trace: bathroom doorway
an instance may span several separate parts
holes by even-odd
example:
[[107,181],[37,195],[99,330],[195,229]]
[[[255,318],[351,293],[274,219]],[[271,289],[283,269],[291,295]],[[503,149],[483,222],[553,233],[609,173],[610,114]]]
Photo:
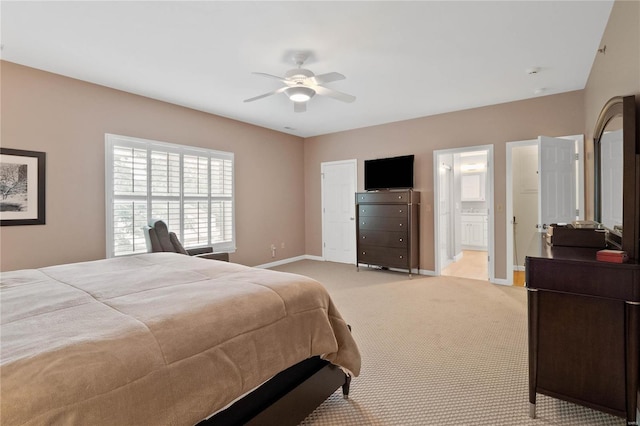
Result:
[[443,275],[493,281],[494,276],[493,259],[493,212],[490,208],[493,204],[493,145],[434,151],[434,195],[436,248],[435,252],[436,262],[436,275]]

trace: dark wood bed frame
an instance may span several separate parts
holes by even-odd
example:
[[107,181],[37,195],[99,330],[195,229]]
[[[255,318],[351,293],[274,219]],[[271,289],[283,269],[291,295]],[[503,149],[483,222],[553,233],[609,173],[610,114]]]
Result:
[[351,377],[346,374],[338,367],[318,357],[313,357],[299,363],[281,372],[247,395],[224,410],[196,425],[200,426],[255,425],[265,426],[272,425],[282,426],[299,424],[324,401],[339,388],[342,387],[344,398],[348,397]]

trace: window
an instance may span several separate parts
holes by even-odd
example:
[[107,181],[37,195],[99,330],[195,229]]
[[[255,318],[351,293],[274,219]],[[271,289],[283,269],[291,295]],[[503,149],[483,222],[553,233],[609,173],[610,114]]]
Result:
[[106,183],[107,257],[147,252],[143,229],[150,218],[161,219],[166,222],[170,231],[175,232],[185,247],[211,246],[217,251],[235,251],[235,243],[233,169],[234,165],[234,153],[209,150],[110,134],[106,134]]

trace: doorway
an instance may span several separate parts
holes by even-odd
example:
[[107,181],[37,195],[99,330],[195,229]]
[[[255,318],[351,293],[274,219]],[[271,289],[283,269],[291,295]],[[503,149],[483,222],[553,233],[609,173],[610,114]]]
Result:
[[531,140],[514,143],[506,149],[512,164],[507,173],[507,190],[511,197],[511,205],[507,200],[507,222],[511,225],[507,231],[512,242],[512,272],[507,271],[507,276],[511,278],[509,285],[524,286],[524,261],[527,248],[538,233],[538,145],[537,140]]
[[436,236],[435,265],[435,275],[444,275],[494,281],[493,251],[494,253],[493,208],[493,145],[478,146],[434,151],[434,232]]
[[[528,247],[532,244],[534,238],[540,238],[540,233],[546,232],[547,224],[567,222],[584,218],[584,186],[583,135],[575,135],[555,138],[541,136],[537,139],[506,143],[506,209],[507,225],[506,234],[507,238],[506,263],[507,267],[505,285],[524,285],[525,259]],[[562,200],[565,205],[559,205],[551,200]],[[563,157],[567,161],[560,161]]]
[[321,163],[322,236],[323,242],[323,259],[327,261],[352,264],[356,263],[355,199],[357,175],[357,160],[349,160]]

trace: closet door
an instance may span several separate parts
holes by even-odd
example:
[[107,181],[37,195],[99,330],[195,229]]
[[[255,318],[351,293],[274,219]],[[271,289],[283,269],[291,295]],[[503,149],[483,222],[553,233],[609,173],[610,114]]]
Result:
[[321,163],[322,214],[323,256],[326,261],[354,264],[356,260],[356,244],[355,240],[356,230],[353,198],[356,191],[356,160],[347,160],[343,161]]

